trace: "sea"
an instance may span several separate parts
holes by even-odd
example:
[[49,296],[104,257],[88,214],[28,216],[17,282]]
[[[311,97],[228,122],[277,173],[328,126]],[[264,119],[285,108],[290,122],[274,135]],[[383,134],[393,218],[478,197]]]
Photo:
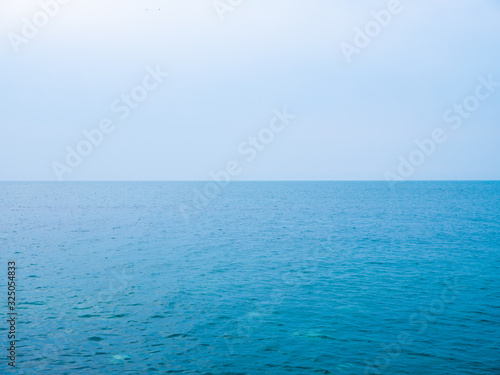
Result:
[[[425,375],[444,374],[465,375],[500,374],[500,181],[407,182],[280,182],[0,182],[0,311],[1,374],[67,374],[248,374]],[[8,314],[7,303],[8,262],[16,263],[16,367],[9,366]]]

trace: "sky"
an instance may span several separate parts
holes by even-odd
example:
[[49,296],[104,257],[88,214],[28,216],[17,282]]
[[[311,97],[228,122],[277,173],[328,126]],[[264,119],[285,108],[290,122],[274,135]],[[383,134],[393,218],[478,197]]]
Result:
[[1,0],[0,5],[0,181],[161,180],[207,180],[227,174],[234,180],[431,180],[500,179],[500,2],[492,0],[393,1],[343,0],[147,0],[139,1],[119,0]]

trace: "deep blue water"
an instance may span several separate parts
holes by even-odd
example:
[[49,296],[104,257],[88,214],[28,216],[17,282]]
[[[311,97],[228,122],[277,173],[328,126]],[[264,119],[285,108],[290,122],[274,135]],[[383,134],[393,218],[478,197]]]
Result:
[[[500,374],[500,182],[405,182],[390,186],[384,182],[233,182],[209,200],[198,197],[206,183],[173,183],[0,183],[1,311],[5,318],[7,260],[18,262],[18,369],[10,372],[3,354],[0,373],[43,374],[385,374]],[[2,352],[7,345],[5,322],[0,329]]]

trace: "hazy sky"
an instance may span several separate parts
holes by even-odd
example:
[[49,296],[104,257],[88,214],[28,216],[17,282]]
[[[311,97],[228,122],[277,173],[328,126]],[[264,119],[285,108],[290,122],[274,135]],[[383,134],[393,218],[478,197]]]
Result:
[[[457,0],[425,1],[401,0],[397,13],[372,15],[393,6],[392,1],[312,0],[245,0],[233,7],[228,0],[216,2],[219,15],[212,0],[72,0],[55,8],[51,0],[5,0],[0,2],[0,129],[0,180],[57,180],[56,165],[63,180],[205,180],[234,160],[240,164],[237,180],[281,179],[306,180],[384,179],[389,172],[410,179],[500,179],[500,88],[490,82],[500,82],[500,2],[492,0]],[[70,167],[66,161],[69,149],[76,150],[85,137],[82,132],[98,128],[105,118],[113,131],[96,140],[99,144]],[[356,34],[367,27],[373,35],[362,49],[355,46]],[[423,141],[431,138],[437,128],[445,132],[434,146]],[[132,95],[142,100],[130,104],[126,114],[122,95]],[[358,51],[347,59],[342,49],[348,44]],[[286,108],[291,117],[284,122],[275,115]],[[158,69],[170,75],[152,77],[150,71]],[[400,167],[413,154],[414,166]],[[248,137],[256,135],[260,146],[253,146]],[[269,131],[271,119],[276,126],[280,131]],[[415,139],[427,145],[420,152]],[[269,143],[260,143],[259,134]]]

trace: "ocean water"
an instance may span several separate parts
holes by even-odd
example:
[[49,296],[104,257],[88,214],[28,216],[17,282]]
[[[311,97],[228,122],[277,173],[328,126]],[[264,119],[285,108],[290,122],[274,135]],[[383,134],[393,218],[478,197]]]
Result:
[[[392,185],[382,182],[235,182],[221,189],[216,197],[202,198],[199,192],[215,190],[202,182],[86,183],[0,183],[0,231],[2,316],[6,317],[7,261],[17,261],[18,334],[16,370],[11,370],[3,358],[0,373],[27,374],[373,374],[500,374],[500,182],[405,182]],[[0,343],[7,349],[6,324],[0,326]]]

